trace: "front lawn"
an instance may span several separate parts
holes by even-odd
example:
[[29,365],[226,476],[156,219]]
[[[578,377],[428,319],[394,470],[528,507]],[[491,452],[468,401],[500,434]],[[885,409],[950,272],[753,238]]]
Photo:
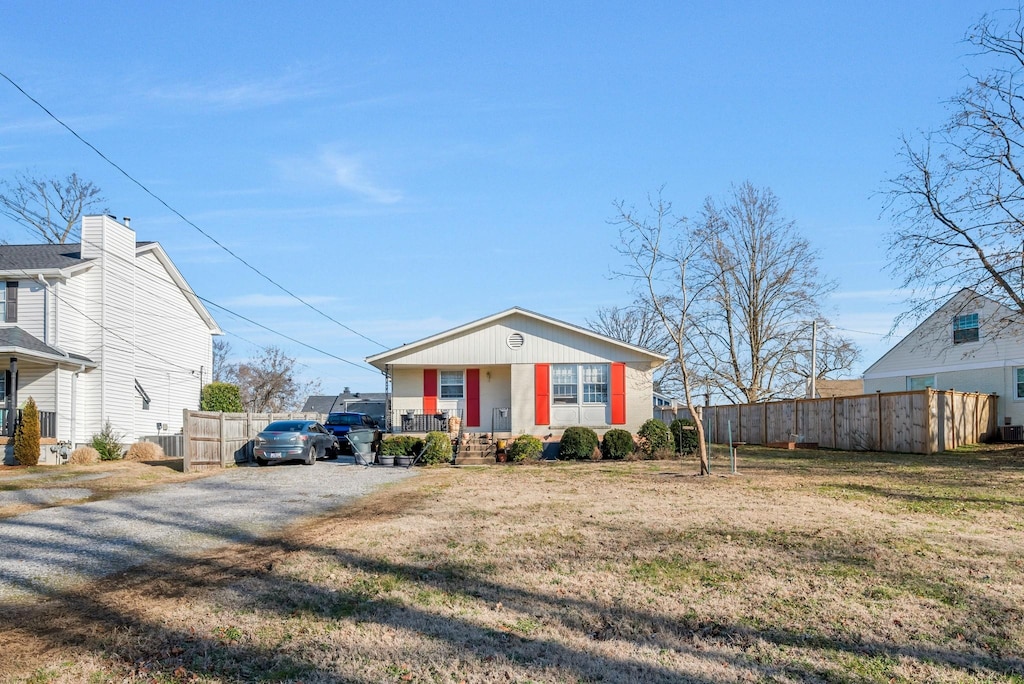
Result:
[[731,476],[722,457],[709,478],[694,477],[696,462],[600,462],[430,470],[323,519],[303,524],[264,544],[226,548],[198,559],[174,559],[31,604],[0,608],[7,645],[0,653],[0,672],[13,681],[91,681],[614,682],[1024,682],[1024,452],[983,450],[927,457],[843,452],[788,452],[747,448],[740,451],[739,475]]

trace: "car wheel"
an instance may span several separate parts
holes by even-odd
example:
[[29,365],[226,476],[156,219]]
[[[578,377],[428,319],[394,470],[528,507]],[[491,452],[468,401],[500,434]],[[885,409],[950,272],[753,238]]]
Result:
[[256,461],[257,465],[263,467],[268,465],[268,461],[263,459],[257,458]]
[[305,461],[305,465],[314,465],[317,459],[317,450],[315,445],[310,445],[306,460]]

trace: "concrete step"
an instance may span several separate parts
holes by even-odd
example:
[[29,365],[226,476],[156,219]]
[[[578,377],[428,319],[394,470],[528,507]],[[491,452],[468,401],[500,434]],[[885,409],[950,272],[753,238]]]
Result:
[[467,456],[460,453],[457,457],[455,463],[457,465],[487,465],[494,464],[495,460],[493,456]]

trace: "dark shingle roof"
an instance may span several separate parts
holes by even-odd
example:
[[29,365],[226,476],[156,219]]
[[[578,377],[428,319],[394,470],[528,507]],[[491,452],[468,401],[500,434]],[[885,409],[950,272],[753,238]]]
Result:
[[0,245],[0,270],[23,269],[31,270],[38,269],[55,269],[71,267],[85,262],[81,257],[81,247],[79,243],[61,245],[51,244],[19,245]]
[[56,348],[46,344],[17,326],[10,327],[0,327],[0,350],[11,348],[18,348],[51,356],[66,357],[75,361],[92,362],[87,357],[75,354],[67,354]]
[[[27,270],[48,269],[60,269],[75,266],[91,260],[81,258],[81,243],[75,243],[61,244],[0,245],[0,270],[8,270],[23,269]],[[138,241],[135,246],[140,247],[151,245],[154,241]]]

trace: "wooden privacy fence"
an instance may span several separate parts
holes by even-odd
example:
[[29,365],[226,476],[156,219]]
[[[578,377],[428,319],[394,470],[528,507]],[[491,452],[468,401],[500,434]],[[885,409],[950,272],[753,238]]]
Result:
[[189,472],[223,468],[251,460],[252,456],[253,441],[257,434],[273,421],[291,419],[324,421],[324,413],[234,413],[206,412],[183,410],[183,470]]
[[709,442],[727,443],[730,426],[733,441],[751,444],[765,444],[785,442],[809,442],[827,448],[930,454],[993,438],[997,429],[997,395],[927,389],[922,390],[843,397],[793,400],[752,404],[703,407]]

